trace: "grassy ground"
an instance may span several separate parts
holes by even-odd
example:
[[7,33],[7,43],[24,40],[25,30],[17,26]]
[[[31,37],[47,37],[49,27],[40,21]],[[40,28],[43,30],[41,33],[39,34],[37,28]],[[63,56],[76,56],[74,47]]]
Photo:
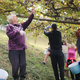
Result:
[[[42,63],[45,56],[45,54],[43,54],[44,50],[44,49],[48,47],[47,42],[48,44],[48,40],[42,37],[43,38],[38,38],[36,44],[34,44],[35,41],[34,40],[30,35],[27,39],[27,45],[28,49],[26,51],[26,61],[27,65],[26,70],[27,71],[26,80],[55,80],[53,71],[51,63],[49,56],[48,59],[46,63],[46,65],[43,65]],[[7,80],[13,80],[12,76],[11,75],[11,66],[10,62],[8,58],[8,44],[7,46],[8,42],[8,39],[6,35],[5,31],[0,31],[0,67],[1,69],[5,69],[9,74],[9,75]],[[65,76],[65,80],[71,80],[71,79]]]

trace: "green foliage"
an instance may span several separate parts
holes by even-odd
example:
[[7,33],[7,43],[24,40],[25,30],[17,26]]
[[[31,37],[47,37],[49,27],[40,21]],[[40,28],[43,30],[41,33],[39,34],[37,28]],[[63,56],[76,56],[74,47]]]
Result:
[[[72,24],[68,25],[67,24],[66,21],[67,22],[72,22],[72,23],[76,22],[80,22],[79,18],[80,14],[80,1],[76,0],[74,0],[72,3],[71,0],[63,0],[65,1],[61,0],[35,0],[37,1],[31,0],[0,0],[0,24],[7,24],[6,16],[10,14],[12,11],[12,13],[14,12],[18,15],[22,15],[26,17],[30,17],[29,16],[32,11],[32,9],[35,9],[35,13],[36,11],[34,18],[38,18],[36,19],[40,18],[44,19],[47,18],[52,20],[56,20],[57,22],[61,21],[65,21],[65,25],[61,23],[60,25],[59,23],[58,29],[60,26],[60,31],[67,32],[67,34],[65,34],[65,36],[70,35],[72,36],[70,37],[76,37],[74,36],[75,34],[75,30],[76,32],[77,28],[79,28],[78,26],[73,24],[72,26]],[[37,39],[35,38],[44,32],[44,27],[48,26],[49,25],[54,23],[55,22],[48,23],[50,22],[42,21],[44,22],[39,22],[39,20],[34,21],[36,22],[30,23],[32,24],[28,27],[31,29],[27,30],[27,34],[29,31],[29,33],[33,33],[34,38]],[[65,29],[68,28],[69,26],[71,26],[70,28],[72,29]],[[68,26],[66,28],[66,25],[67,25]],[[23,21],[24,20],[20,21],[23,22]],[[76,28],[74,27],[75,25],[76,27]]]

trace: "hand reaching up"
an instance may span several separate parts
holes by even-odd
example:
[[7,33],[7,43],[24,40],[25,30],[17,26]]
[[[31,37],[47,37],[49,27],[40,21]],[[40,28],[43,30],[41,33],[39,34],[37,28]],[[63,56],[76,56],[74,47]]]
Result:
[[35,9],[32,9],[32,13],[35,14]]

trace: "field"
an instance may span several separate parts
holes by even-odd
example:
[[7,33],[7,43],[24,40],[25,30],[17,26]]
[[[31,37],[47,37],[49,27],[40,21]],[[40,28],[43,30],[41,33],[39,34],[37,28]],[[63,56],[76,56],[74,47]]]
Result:
[[[27,42],[26,42],[28,49],[26,51],[26,61],[27,65],[26,70],[27,71],[26,80],[55,80],[53,71],[50,59],[50,57],[48,57],[48,59],[45,65],[42,64],[43,61],[45,56],[44,51],[44,49],[48,47],[48,39],[44,38],[44,35],[43,37],[39,37],[36,41],[36,45],[35,42],[35,40],[31,37],[33,36],[28,36],[27,38]],[[7,80],[13,80],[12,76],[11,75],[12,70],[11,72],[11,66],[8,56],[8,37],[6,36],[6,32],[4,31],[0,31],[0,68],[5,70],[7,71],[9,75]],[[68,76],[70,77],[66,77],[66,73],[65,75],[65,80],[71,80],[70,75]],[[65,68],[66,70],[66,67]]]

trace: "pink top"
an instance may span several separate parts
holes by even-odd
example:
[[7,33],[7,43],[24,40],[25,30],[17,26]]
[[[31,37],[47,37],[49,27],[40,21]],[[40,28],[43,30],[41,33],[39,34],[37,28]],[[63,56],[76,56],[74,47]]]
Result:
[[76,50],[74,49],[69,48],[68,51],[68,58],[75,58]]

